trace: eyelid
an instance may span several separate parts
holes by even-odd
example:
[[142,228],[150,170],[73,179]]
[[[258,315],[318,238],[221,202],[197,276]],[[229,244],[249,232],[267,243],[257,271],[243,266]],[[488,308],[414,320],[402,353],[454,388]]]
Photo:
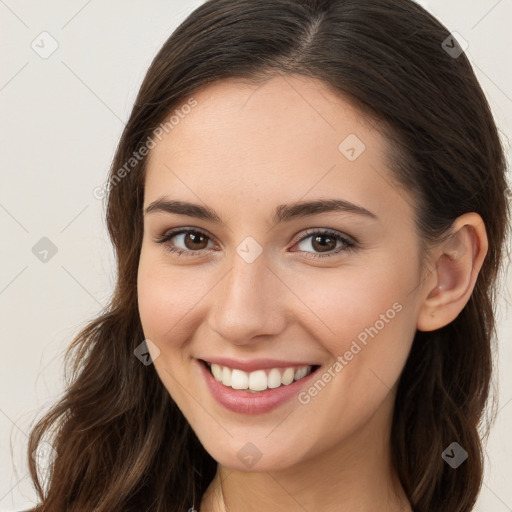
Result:
[[[317,228],[310,228],[300,231],[300,234],[295,236],[291,242],[294,244],[312,235],[320,233],[324,234],[329,233],[344,238],[355,245],[359,243],[355,238],[347,234],[331,228],[315,227]],[[168,238],[168,237],[186,232],[197,232],[211,239],[215,238],[207,232],[200,228],[189,226],[191,227],[176,228],[167,230],[155,240],[157,243],[161,243],[163,239]]]
[[[325,254],[307,251],[290,251],[293,252],[303,252],[309,255],[304,257],[306,259],[318,259],[334,257],[342,253],[351,251],[359,246],[359,242],[351,236],[334,229],[316,227],[318,228],[309,228],[300,232],[300,235],[295,236],[292,242],[293,246],[305,240],[313,235],[330,236],[344,243],[345,247],[334,250]],[[204,251],[211,251],[211,249],[203,249],[195,251],[192,250],[166,246],[166,242],[176,236],[190,232],[201,234],[214,243],[214,238],[204,230],[196,227],[189,226],[187,227],[175,228],[166,231],[161,235],[155,239],[155,242],[164,245],[167,251],[178,254],[178,256],[185,254],[185,256],[200,256],[204,254]]]
[[337,230],[329,228],[324,228],[319,227],[315,228],[309,228],[304,231],[299,232],[302,234],[296,236],[293,240],[293,245],[307,238],[312,235],[318,234],[329,235],[343,239],[353,245],[357,245],[358,241],[351,236]]
[[[159,244],[164,244],[174,237],[181,234],[185,234],[191,232],[200,234],[206,237],[210,241],[214,242],[214,238],[208,233],[202,229],[190,226],[191,227],[186,227],[176,228],[164,231],[163,233],[155,238],[154,241]],[[204,249],[200,251],[186,251],[189,252],[194,252],[198,253],[208,249]]]

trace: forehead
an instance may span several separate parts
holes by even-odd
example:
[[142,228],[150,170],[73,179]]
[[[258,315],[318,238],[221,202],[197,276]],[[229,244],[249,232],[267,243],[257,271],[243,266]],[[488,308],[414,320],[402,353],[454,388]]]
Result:
[[[391,175],[386,167],[387,141],[373,125],[373,120],[360,112],[345,97],[335,93],[322,81],[294,75],[273,77],[262,83],[254,84],[238,79],[224,80],[203,88],[191,96],[195,101],[193,108],[181,109],[190,97],[175,108],[179,120],[158,139],[148,158],[145,204],[164,194],[197,201],[198,197],[229,205],[235,195],[246,200],[238,205],[247,207],[255,202],[273,204],[311,198],[339,196],[359,204],[374,204],[374,209],[384,209],[392,203],[389,194],[397,194],[390,182]],[[394,198],[397,207],[402,207],[399,196]]]
[[[153,150],[153,154],[172,149],[176,152],[185,144],[194,144],[199,151],[198,139],[205,145],[211,145],[210,150],[228,148],[234,157],[249,150],[263,154],[285,147],[290,158],[293,149],[297,155],[312,154],[315,148],[334,149],[336,157],[339,151],[338,144],[349,134],[357,135],[379,150],[383,150],[386,141],[374,129],[374,120],[357,110],[348,99],[340,93],[336,93],[320,80],[296,75],[274,77],[256,85],[240,78],[221,80],[200,89],[189,98],[184,99],[173,111],[180,116],[174,116],[173,124],[162,135],[166,142],[165,147]],[[231,141],[244,141],[249,144],[243,148],[234,147]],[[191,97],[195,100],[195,106],[185,108]],[[306,149],[301,146],[305,140],[310,144]]]

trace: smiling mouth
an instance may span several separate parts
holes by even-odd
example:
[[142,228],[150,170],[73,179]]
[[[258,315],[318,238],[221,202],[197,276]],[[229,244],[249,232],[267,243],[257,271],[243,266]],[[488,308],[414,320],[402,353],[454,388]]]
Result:
[[242,370],[236,369],[202,360],[200,360],[217,381],[227,387],[237,390],[243,390],[253,393],[258,393],[288,385],[307,376],[319,369],[321,365],[311,365],[269,368],[248,372]]

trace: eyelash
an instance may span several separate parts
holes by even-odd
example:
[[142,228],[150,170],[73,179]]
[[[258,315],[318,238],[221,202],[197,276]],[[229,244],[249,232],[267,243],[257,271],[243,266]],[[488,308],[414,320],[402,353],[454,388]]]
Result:
[[[327,254],[313,253],[306,251],[302,251],[307,253],[306,259],[320,259],[332,257],[344,252],[350,252],[356,249],[357,243],[335,231],[329,229],[317,230],[307,230],[305,236],[294,242],[294,245],[298,244],[314,235],[328,236],[342,242],[344,247],[339,248],[334,252]],[[177,235],[185,233],[191,233],[203,235],[210,240],[209,236],[201,230],[196,228],[178,228],[178,229],[166,232],[154,241],[159,244],[163,244],[166,250],[179,256],[191,257],[196,255],[193,253],[199,253],[208,249],[203,249],[198,251],[194,251],[177,248],[166,243]]]

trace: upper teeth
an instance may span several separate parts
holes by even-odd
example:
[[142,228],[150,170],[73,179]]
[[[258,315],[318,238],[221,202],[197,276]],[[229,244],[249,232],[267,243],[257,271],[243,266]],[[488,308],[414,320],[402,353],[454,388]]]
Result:
[[302,366],[295,369],[294,367],[282,368],[272,368],[268,373],[264,370],[259,370],[248,373],[238,369],[233,369],[213,363],[208,363],[211,368],[211,371],[216,380],[227,386],[237,389],[246,389],[254,391],[261,391],[270,388],[276,388],[282,385],[289,385],[295,380],[299,380],[307,375],[311,372],[312,366]]

